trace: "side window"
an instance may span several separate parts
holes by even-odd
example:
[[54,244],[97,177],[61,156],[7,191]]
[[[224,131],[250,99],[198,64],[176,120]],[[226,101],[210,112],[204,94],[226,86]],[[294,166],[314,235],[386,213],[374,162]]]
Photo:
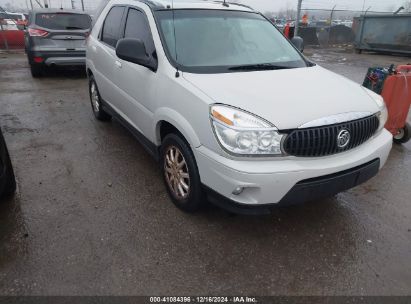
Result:
[[149,24],[146,17],[143,13],[138,10],[134,9],[129,9],[125,27],[124,34],[124,38],[133,38],[138,39],[144,42],[148,53],[151,54],[155,51],[154,43],[152,38]]
[[116,6],[111,8],[105,19],[102,32],[101,33],[101,40],[111,46],[115,47],[119,38],[120,28],[121,28],[121,24],[123,13],[125,8]]

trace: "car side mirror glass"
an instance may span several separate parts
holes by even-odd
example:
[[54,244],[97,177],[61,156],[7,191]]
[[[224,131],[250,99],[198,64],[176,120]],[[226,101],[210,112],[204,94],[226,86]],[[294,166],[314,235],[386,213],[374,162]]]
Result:
[[123,38],[118,41],[116,47],[116,54],[120,59],[140,65],[148,68],[153,71],[157,71],[157,61],[151,56],[147,53],[146,48],[144,44],[141,40],[132,38]]
[[300,36],[296,36],[292,38],[291,41],[296,48],[301,52],[305,51],[304,50],[304,43],[303,38],[300,37]]

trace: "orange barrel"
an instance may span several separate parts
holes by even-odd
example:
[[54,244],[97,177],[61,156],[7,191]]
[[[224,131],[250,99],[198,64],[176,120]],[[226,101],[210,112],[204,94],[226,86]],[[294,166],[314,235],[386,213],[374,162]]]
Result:
[[387,77],[381,94],[385,101],[388,111],[388,119],[385,128],[390,131],[393,135],[397,134],[399,129],[401,129],[405,126],[411,103],[411,65],[401,65],[396,68],[396,73]]

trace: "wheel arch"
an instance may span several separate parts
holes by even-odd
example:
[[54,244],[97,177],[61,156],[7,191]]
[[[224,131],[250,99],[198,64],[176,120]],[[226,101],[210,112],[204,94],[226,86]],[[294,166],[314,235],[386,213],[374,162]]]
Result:
[[160,146],[163,139],[167,134],[176,132],[183,136],[186,141],[188,142],[191,147],[199,147],[201,144],[199,139],[196,133],[191,125],[182,115],[175,111],[171,109],[167,108],[161,108],[155,113],[155,117],[154,121],[156,122],[154,128],[156,145]]
[[92,70],[88,67],[87,66],[86,72],[88,77],[93,76],[93,74]]

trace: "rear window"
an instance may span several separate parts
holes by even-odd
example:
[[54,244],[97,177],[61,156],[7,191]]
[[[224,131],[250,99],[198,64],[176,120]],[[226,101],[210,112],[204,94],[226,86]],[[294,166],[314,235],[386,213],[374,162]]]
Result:
[[80,30],[89,29],[91,25],[91,20],[90,16],[83,14],[61,13],[42,13],[36,15],[36,25],[46,28],[56,30]]

